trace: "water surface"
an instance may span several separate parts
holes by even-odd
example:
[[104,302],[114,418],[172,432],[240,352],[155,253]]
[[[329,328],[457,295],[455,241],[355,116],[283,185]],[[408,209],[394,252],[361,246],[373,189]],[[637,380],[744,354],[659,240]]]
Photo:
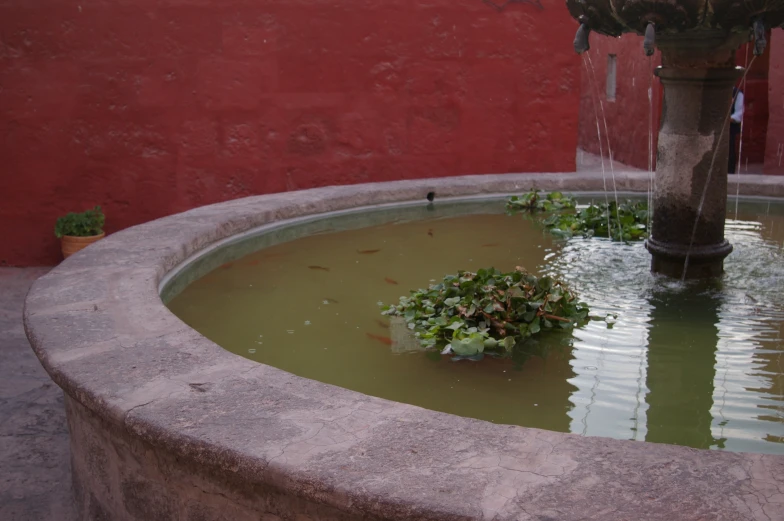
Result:
[[[443,205],[428,213],[419,208],[387,211],[380,225],[304,237],[270,246],[213,270],[185,288],[168,306],[192,327],[230,351],[292,373],[388,399],[487,421],[575,433],[730,450],[784,453],[784,262],[784,207],[763,202],[743,203],[727,223],[727,236],[736,249],[725,262],[726,275],[719,282],[683,284],[649,274],[649,256],[641,243],[621,244],[602,239],[556,241],[530,219],[502,215],[502,202],[465,204],[466,215],[453,216],[456,205]],[[616,320],[594,321],[568,335],[540,336],[537,341],[549,354],[520,365],[508,360],[485,359],[481,362],[453,362],[434,353],[394,353],[400,335],[379,312],[378,302],[395,303],[400,296],[460,269],[472,270],[492,266],[505,271],[518,266],[567,280],[597,316],[616,315]],[[356,215],[349,225],[333,219],[334,229],[358,227]]]

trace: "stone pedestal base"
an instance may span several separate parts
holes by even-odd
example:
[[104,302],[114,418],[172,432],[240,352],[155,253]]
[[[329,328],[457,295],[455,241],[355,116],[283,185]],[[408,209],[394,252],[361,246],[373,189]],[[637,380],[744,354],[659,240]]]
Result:
[[[732,245],[726,240],[714,245],[693,247],[689,253],[688,247],[682,247],[659,242],[650,238],[646,243],[646,247],[652,255],[651,271],[675,278],[683,277],[688,279],[717,277],[723,273],[723,260],[733,249]],[[688,265],[685,264],[688,253]]]

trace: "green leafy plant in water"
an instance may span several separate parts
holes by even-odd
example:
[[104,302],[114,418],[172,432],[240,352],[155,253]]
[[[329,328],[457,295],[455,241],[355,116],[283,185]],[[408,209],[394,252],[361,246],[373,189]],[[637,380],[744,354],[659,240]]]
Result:
[[475,273],[463,271],[445,277],[442,282],[411,292],[410,297],[401,297],[398,305],[384,306],[382,315],[402,316],[425,348],[442,348],[442,354],[454,353],[456,359],[467,358],[477,360],[488,354],[495,356],[512,356],[515,348],[531,337],[547,330],[567,330],[587,320],[588,306],[578,301],[575,295],[561,283],[549,277],[537,277],[518,267],[513,272],[503,273],[493,268],[479,270]]
[[88,237],[102,234],[105,221],[105,217],[99,205],[92,209],[84,212],[78,213],[71,212],[57,219],[54,232],[57,238],[61,238],[65,236]]
[[559,211],[569,209],[574,209],[576,206],[576,200],[571,196],[565,195],[560,192],[551,192],[544,196],[540,195],[540,191],[532,188],[529,192],[519,196],[513,196],[509,197],[506,203],[506,211],[510,214],[525,212],[533,213],[540,212]]
[[544,219],[543,224],[555,235],[568,238],[580,234],[586,237],[607,237],[619,241],[633,241],[643,239],[647,237],[648,208],[645,202],[636,202],[627,201],[618,205],[614,201],[597,205],[592,204],[574,213],[554,214]]

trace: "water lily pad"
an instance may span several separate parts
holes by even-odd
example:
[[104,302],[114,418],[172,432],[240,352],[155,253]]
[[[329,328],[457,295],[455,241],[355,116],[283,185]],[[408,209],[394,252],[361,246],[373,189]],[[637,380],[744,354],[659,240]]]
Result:
[[514,357],[513,352],[522,341],[545,331],[563,331],[585,322],[588,316],[588,309],[564,284],[550,277],[537,277],[518,267],[513,272],[503,273],[493,268],[484,268],[475,273],[464,271],[444,277],[443,282],[410,292],[410,296],[400,298],[400,305],[384,307],[383,315],[400,316],[415,333],[411,336],[426,349],[438,348],[441,354],[468,357],[489,353],[493,356]]
[[451,343],[452,351],[456,354],[462,356],[470,356],[484,352],[484,343],[480,334],[473,334],[466,338],[453,339]]

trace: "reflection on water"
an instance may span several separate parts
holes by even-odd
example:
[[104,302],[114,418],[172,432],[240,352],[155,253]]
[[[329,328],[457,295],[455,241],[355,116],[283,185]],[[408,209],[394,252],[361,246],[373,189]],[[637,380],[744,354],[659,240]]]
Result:
[[646,440],[699,447],[709,447],[715,444],[711,431],[716,356],[719,339],[718,314],[721,303],[719,295],[691,290],[666,290],[656,289],[649,299],[651,306],[648,344],[646,385],[648,389],[646,400],[648,407]]
[[570,412],[572,432],[676,444],[702,448],[724,448],[741,451],[784,452],[784,447],[769,442],[782,442],[784,425],[784,369],[782,334],[784,327],[784,256],[782,252],[784,225],[780,208],[771,216],[765,202],[763,216],[752,213],[761,206],[743,205],[748,221],[727,221],[727,236],[735,249],[725,263],[726,275],[718,282],[681,282],[654,276],[648,272],[649,255],[641,244],[623,245],[602,241],[575,239],[566,244],[560,254],[544,267],[546,271],[568,280],[597,315],[619,314],[611,329],[604,322],[593,322],[575,333],[574,384],[580,389],[570,397],[575,406]]
[[[650,259],[642,244],[625,245],[597,239],[556,243],[529,220],[497,214],[503,206],[497,202],[485,208],[487,214],[456,217],[435,210],[406,223],[405,211],[388,219],[396,223],[302,238],[260,250],[211,272],[186,288],[169,306],[185,321],[229,350],[294,373],[377,396],[447,412],[496,422],[592,435],[721,449],[784,453],[784,292],[784,208],[766,203],[742,204],[737,221],[728,221],[727,236],[736,249],[726,261],[726,275],[719,283],[679,282],[652,276],[648,270]],[[618,319],[596,320],[570,334],[543,336],[530,345],[531,352],[548,351],[548,357],[532,356],[524,365],[508,359],[453,363],[435,353],[405,352],[408,345],[379,313],[376,301],[393,302],[401,295],[454,271],[492,266],[508,271],[518,264],[568,280],[599,319],[611,314]],[[339,217],[333,225],[341,230]]]

